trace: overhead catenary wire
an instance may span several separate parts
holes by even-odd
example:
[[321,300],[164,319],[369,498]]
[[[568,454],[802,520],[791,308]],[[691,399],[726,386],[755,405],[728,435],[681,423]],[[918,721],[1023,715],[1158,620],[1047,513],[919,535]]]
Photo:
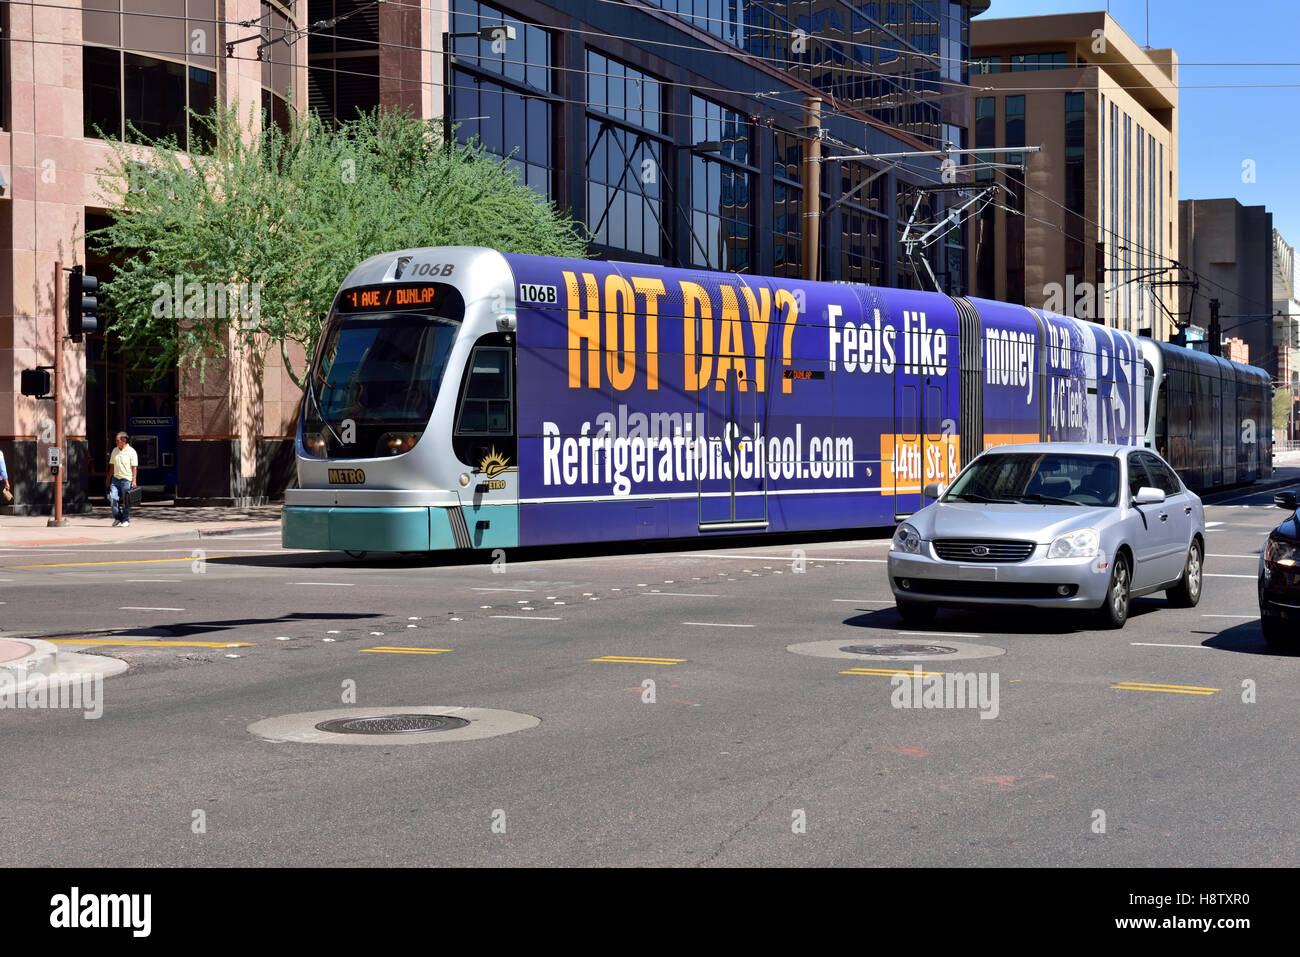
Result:
[[[802,60],[786,60],[756,55],[737,47],[735,52],[703,48],[698,44],[678,44],[646,39],[642,37],[621,37],[605,32],[575,28],[536,24],[538,28],[549,32],[593,35],[642,43],[716,53],[727,56],[740,55],[761,62],[768,62],[787,72],[792,67],[801,68],[844,71],[849,74],[894,79],[892,75],[879,73],[869,69],[862,70],[831,64],[806,62]],[[574,100],[551,93],[530,93],[518,90],[511,83],[510,78],[502,75],[502,93],[527,99],[539,99],[547,102],[612,109],[631,109],[625,104],[594,104],[587,100]],[[316,64],[291,63],[282,64],[297,69],[306,69],[342,75],[390,79],[427,86],[442,87],[442,82],[435,80],[414,80],[404,77],[381,76],[373,72],[348,70],[337,67],[327,67]],[[284,36],[275,41],[291,36],[294,43],[300,38],[313,36],[329,36],[354,42],[371,42],[380,47],[380,42],[324,33],[320,28],[330,21],[318,21],[291,31],[285,31]],[[1072,212],[1103,233],[1114,237],[1136,251],[1142,251],[1157,260],[1162,254],[1133,239],[1126,239],[1114,230],[1109,230],[1085,215]],[[197,18],[174,14],[131,13],[140,16],[247,27],[256,26],[258,21],[234,21],[215,18]],[[794,89],[786,91],[757,91],[740,94],[756,99],[766,99],[782,102],[778,97],[808,95],[803,91]],[[932,60],[939,59],[955,60],[960,58],[943,57],[914,50],[900,51],[895,48],[869,44],[853,44],[859,46],[887,49],[891,52]],[[1223,88],[1230,89],[1260,87],[1279,88],[1300,87],[1298,84],[1230,84],[1195,87],[1182,86],[1181,88]],[[466,16],[493,23],[511,20],[521,23],[529,22],[506,14],[495,16],[488,14],[473,14],[457,12],[456,16]],[[11,34],[4,39],[14,42],[29,42],[68,46],[85,46],[74,41],[59,41],[39,39],[15,39]],[[1035,91],[1039,92],[1059,89],[1052,87],[1012,87],[1000,86],[985,88],[997,92]],[[831,101],[830,108],[833,115],[852,122],[870,123],[861,117],[847,115],[834,107],[835,95],[822,93]],[[916,169],[911,163],[901,162],[897,165],[915,177],[928,179],[931,183],[938,182],[928,177],[931,171]],[[11,4],[65,10],[69,9],[56,4],[42,3],[37,0],[10,0]],[[623,78],[616,74],[599,74],[576,67],[562,67],[552,64],[545,67],[549,70],[562,70],[609,77]],[[1258,301],[1244,296],[1208,277],[1200,277],[1216,287],[1239,297],[1244,301],[1258,303]],[[930,82],[942,82],[959,87],[963,94],[982,93],[982,89],[955,81],[925,81]],[[1071,212],[1058,202],[1023,182],[1023,187],[1066,212]],[[706,88],[690,83],[689,88],[703,92],[737,93],[736,89],[718,87]],[[442,51],[422,47],[382,44],[400,49],[433,53]],[[447,8],[435,5],[421,6],[403,6],[404,10],[420,9],[441,12]],[[692,114],[660,109],[658,113],[663,116],[686,117],[696,118]],[[921,139],[941,143],[939,138],[904,130],[898,131]],[[929,102],[924,98],[900,88],[898,94],[914,101]],[[340,19],[346,18],[386,2],[386,0],[375,0],[367,7],[352,11]],[[166,56],[175,56],[177,51],[142,50],[132,47],[133,52],[154,53]],[[492,61],[517,65],[527,65],[523,61],[511,60],[493,56]],[[455,56],[467,59],[488,59],[487,55],[456,53]],[[1118,84],[1110,84],[1112,88],[1131,89],[1151,88],[1150,83],[1128,87]],[[640,8],[640,4],[629,4],[622,0],[598,0],[602,2]],[[1063,228],[1034,217],[1029,217],[1046,226],[1064,232]],[[693,18],[671,11],[664,11],[688,22]],[[651,76],[649,78],[667,85],[675,85],[670,81]],[[477,83],[471,88],[453,84],[452,89],[480,89]],[[228,55],[226,58],[260,60],[259,57],[240,57]],[[808,34],[808,38],[830,43],[815,34]],[[782,132],[805,138],[798,130]],[[480,71],[490,76],[493,71],[479,67]],[[1291,66],[1300,64],[1278,63],[1273,66]],[[1062,90],[1078,90],[1072,86],[1058,88]],[[1227,62],[1204,65],[1236,65]],[[797,104],[783,104],[795,109]],[[1192,271],[1187,265],[1179,264],[1185,269]],[[337,21],[327,28],[334,29]],[[971,183],[970,188],[977,188],[975,183]],[[1105,66],[1105,63],[1088,64]],[[761,119],[750,114],[751,119]],[[969,64],[973,59],[961,62]],[[659,7],[644,7],[648,10]]]

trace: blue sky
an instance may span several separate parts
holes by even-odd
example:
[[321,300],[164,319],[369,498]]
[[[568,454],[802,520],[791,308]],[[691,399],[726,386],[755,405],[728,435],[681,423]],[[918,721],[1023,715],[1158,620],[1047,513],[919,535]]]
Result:
[[[1197,65],[1211,63],[1300,63],[1300,4],[1293,0],[1239,0],[1227,4],[1203,0],[1114,0],[1110,0],[1110,15],[1140,46],[1147,43],[1146,10],[1150,10],[1150,47],[1173,47],[1180,61],[1179,199],[1234,197],[1244,205],[1265,205],[1273,214],[1274,226],[1291,245],[1300,245],[1300,179],[1296,172],[1300,157],[1300,66]],[[996,0],[980,19],[1100,10],[1107,8],[1106,0]],[[1195,86],[1296,83],[1292,88],[1199,89]],[[1242,182],[1242,163],[1248,159],[1255,160],[1255,183]]]

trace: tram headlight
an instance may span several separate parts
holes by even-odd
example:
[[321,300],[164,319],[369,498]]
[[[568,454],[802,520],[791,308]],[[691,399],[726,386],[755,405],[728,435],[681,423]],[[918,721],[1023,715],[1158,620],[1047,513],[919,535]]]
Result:
[[303,440],[304,449],[310,455],[321,458],[328,458],[328,448],[324,436],[319,433],[304,433]]
[[379,443],[379,450],[381,454],[398,455],[406,452],[413,448],[421,433],[403,432],[388,432],[381,435]]

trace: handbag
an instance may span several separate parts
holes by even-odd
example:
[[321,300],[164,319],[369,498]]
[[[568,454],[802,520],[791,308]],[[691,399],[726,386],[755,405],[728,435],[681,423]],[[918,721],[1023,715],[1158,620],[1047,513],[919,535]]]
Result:
[[5,505],[11,505],[14,501],[14,497],[12,493],[8,488],[0,489],[0,498],[2,498]]
[[143,497],[143,490],[138,486],[133,486],[128,493],[129,507],[135,507],[141,504]]

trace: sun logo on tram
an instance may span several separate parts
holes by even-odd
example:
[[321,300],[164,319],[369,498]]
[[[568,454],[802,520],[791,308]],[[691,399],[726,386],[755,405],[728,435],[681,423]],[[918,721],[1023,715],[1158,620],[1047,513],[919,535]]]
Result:
[[480,463],[479,470],[491,479],[508,470],[509,466],[508,457],[497,451],[493,446]]

